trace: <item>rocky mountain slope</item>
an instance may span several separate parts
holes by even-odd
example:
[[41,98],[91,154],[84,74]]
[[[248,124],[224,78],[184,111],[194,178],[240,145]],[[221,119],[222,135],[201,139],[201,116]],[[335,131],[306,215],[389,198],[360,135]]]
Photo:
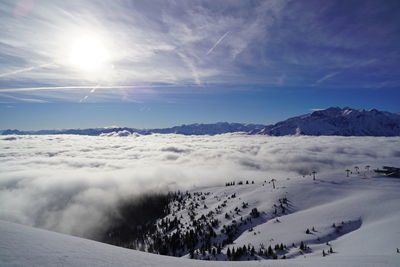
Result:
[[324,135],[353,136],[400,136],[400,115],[393,113],[381,111],[375,109],[369,110],[357,110],[346,107],[344,108],[332,107],[327,109],[315,111],[311,113],[291,118],[273,125],[269,125],[259,129],[251,131],[252,134],[260,134],[276,136],[293,135],[311,135],[315,136]]

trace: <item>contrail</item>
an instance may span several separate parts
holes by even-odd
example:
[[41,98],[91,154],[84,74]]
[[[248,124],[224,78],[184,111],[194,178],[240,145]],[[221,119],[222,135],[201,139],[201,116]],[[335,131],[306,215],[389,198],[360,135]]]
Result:
[[26,102],[41,103],[47,103],[48,101],[37,99],[29,98],[25,98],[17,97],[13,96],[0,93],[0,94],[1,97],[5,97],[20,101]]
[[321,83],[328,79],[329,79],[341,73],[339,72],[332,72],[334,73],[330,73],[324,76],[315,82],[314,85],[320,84]]
[[196,86],[192,84],[184,85],[121,85],[99,86],[92,86],[94,85],[88,86],[62,86],[40,87],[36,87],[14,88],[9,88],[1,89],[0,87],[0,93],[9,92],[35,91],[48,90],[66,90],[87,89],[111,89],[119,89],[140,88],[144,88],[148,87],[153,88],[176,87],[183,87]]
[[89,98],[89,95],[95,92],[96,90],[100,85],[99,84],[97,85],[90,90],[89,94],[88,94],[84,97],[82,99],[81,98],[79,102],[81,102],[81,103]]
[[84,96],[81,100],[80,98],[79,102],[81,103],[87,99],[88,99],[89,95]]
[[206,54],[207,55],[209,55],[219,44],[230,32],[231,31],[227,31],[224,35],[222,35],[216,43],[210,48]]
[[55,63],[46,63],[41,65],[30,67],[21,69],[6,73],[0,74],[0,78],[16,74],[20,73],[25,72],[31,71],[35,69],[42,68],[53,65]]

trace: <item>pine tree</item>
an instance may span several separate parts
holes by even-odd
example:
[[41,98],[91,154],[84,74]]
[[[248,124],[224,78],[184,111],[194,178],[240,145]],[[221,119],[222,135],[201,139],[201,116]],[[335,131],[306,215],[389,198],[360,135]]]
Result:
[[250,251],[252,257],[253,256],[255,255],[255,249],[253,245]]
[[194,250],[192,249],[191,248],[189,252],[190,254],[190,259],[194,259]]
[[267,256],[271,256],[273,253],[272,247],[270,246],[269,245],[267,252]]

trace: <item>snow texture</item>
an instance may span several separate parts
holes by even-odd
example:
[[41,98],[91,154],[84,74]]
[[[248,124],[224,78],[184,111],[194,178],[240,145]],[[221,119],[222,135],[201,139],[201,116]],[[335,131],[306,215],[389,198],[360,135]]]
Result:
[[[400,180],[389,178],[371,178],[368,172],[364,172],[362,176],[342,177],[332,174],[327,177],[320,177],[314,182],[310,177],[297,179],[281,180],[275,190],[269,184],[251,184],[247,185],[197,188],[205,192],[211,192],[205,201],[210,208],[217,204],[216,196],[222,196],[235,192],[237,197],[228,202],[227,209],[231,209],[240,202],[245,201],[251,206],[257,206],[263,215],[270,214],[269,209],[277,197],[286,196],[294,206],[288,214],[284,214],[255,226],[253,231],[244,233],[234,242],[234,246],[262,243],[266,245],[282,242],[286,244],[296,243],[297,247],[290,248],[290,259],[246,262],[247,266],[399,266],[400,256],[395,250],[399,240],[398,224],[400,220],[399,193]],[[116,247],[93,241],[28,227],[0,220],[0,266],[175,266],[243,266],[243,262],[225,262],[194,260],[163,256]],[[306,242],[310,248],[307,252],[303,253],[297,248],[300,240]],[[323,258],[321,251],[332,247],[334,252]],[[342,234],[335,233],[331,222],[335,222]],[[306,227],[314,228],[310,235],[305,233]]]

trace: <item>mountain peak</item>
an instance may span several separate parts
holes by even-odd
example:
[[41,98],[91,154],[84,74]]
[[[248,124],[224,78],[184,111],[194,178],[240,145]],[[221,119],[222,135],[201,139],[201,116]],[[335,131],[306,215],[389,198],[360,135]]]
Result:
[[319,110],[303,115],[291,118],[277,123],[273,125],[265,125],[241,123],[218,122],[216,123],[201,123],[185,124],[168,128],[150,129],[139,129],[123,127],[109,127],[82,129],[52,130],[29,131],[9,130],[3,130],[0,134],[5,135],[15,134],[19,135],[30,134],[37,135],[58,134],[97,135],[105,134],[105,136],[125,136],[129,133],[146,134],[156,133],[165,134],[169,134],[173,133],[187,135],[212,135],[237,132],[246,132],[252,134],[258,134],[278,136],[289,135],[328,135],[351,136],[400,136],[400,114],[381,111],[374,109],[369,110],[361,109],[355,109],[348,107],[330,107],[325,109]]
[[287,135],[295,135],[299,133],[306,135],[330,135],[353,136],[400,136],[400,115],[393,113],[380,111],[376,109],[369,110],[361,109],[357,110],[349,107],[339,108],[341,107],[331,107],[329,108],[315,111],[309,114],[296,117],[280,122],[274,125],[270,125],[258,130],[251,132],[254,134],[262,134],[278,136]]

